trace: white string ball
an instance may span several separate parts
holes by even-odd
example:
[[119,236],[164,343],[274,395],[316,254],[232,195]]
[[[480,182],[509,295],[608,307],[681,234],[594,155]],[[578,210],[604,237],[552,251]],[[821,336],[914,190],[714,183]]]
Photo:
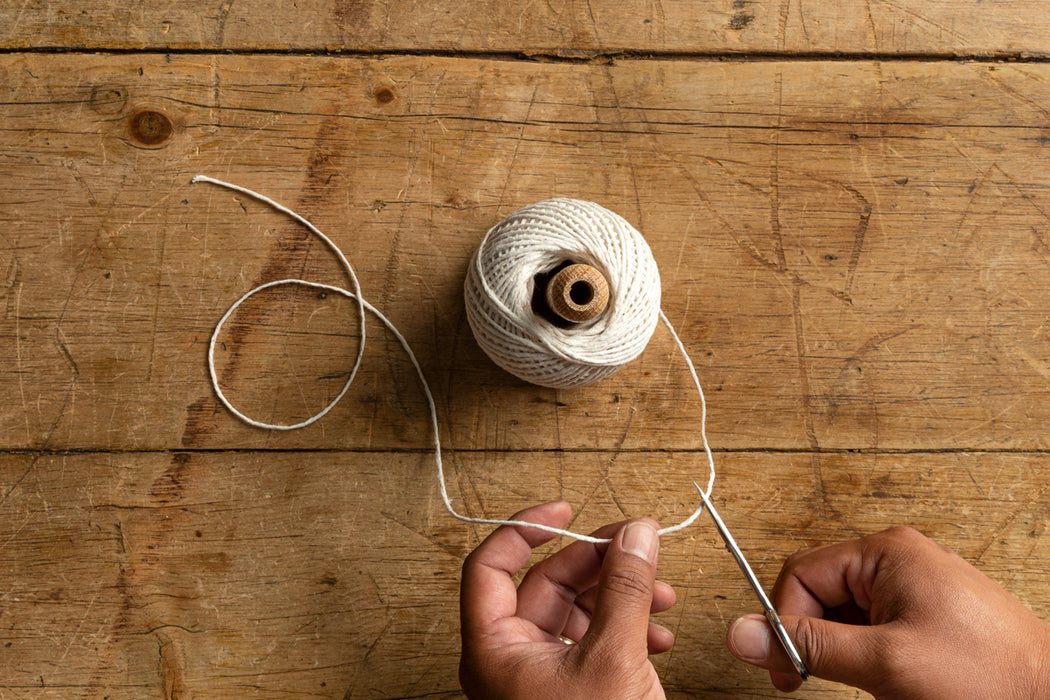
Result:
[[[592,202],[557,197],[515,211],[488,231],[469,265],[464,290],[467,317],[478,344],[497,365],[527,382],[554,388],[573,388],[601,380],[638,357],[647,345],[659,320],[661,297],[659,271],[646,240],[626,219]],[[537,275],[548,274],[567,261],[593,266],[606,278],[610,299],[604,311],[592,320],[562,328],[541,317],[532,309]]]

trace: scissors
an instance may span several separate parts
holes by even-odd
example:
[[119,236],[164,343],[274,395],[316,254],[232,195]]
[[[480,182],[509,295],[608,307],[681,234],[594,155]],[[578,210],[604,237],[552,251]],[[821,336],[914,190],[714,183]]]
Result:
[[698,487],[701,496],[728,550],[733,556],[764,609],[766,618],[769,621],[792,663],[803,680],[807,679],[809,674],[804,662],[782,624],[776,611],[751,568],[747,562],[737,544],[705,493]]

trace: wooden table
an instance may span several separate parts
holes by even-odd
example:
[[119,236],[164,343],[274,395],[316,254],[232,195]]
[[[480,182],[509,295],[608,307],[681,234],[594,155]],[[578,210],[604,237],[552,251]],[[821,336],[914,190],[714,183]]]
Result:
[[[594,200],[622,214],[644,233],[662,270],[664,307],[696,362],[710,400],[709,432],[719,469],[715,499],[762,580],[770,583],[791,551],[907,523],[958,550],[1044,618],[1050,617],[1050,322],[1050,17],[1036,0],[966,4],[938,0],[841,2],[554,2],[182,0],[150,4],[27,0],[0,9],[0,333],[0,695],[7,697],[458,697],[458,577],[463,558],[489,530],[452,521],[439,500],[422,394],[396,341],[370,320],[363,367],[347,397],[317,424],[292,433],[252,429],[219,406],[207,381],[207,340],[225,308],[254,285],[290,276],[346,285],[334,256],[299,225],[249,198],[190,180],[198,172],[259,190],[307,215],[349,255],[368,299],[391,318],[412,345],[436,394],[452,499],[466,514],[499,518],[541,500],[569,499],[579,530],[638,514],[676,523],[695,506],[690,480],[706,476],[697,429],[699,405],[666,331],[658,331],[641,358],[604,382],[567,392],[526,385],[496,368],[477,347],[466,323],[461,291],[466,263],[486,229],[520,206],[556,195]],[[359,337],[352,303],[288,286],[247,303],[222,334],[216,356],[221,384],[237,406],[262,421],[295,422],[317,411],[340,390]],[[707,520],[663,543],[660,575],[678,589],[679,602],[660,619],[678,634],[675,649],[655,661],[670,697],[771,697],[766,676],[732,660],[722,644],[727,622],[757,605]],[[855,690],[813,680],[806,697],[857,697]]]

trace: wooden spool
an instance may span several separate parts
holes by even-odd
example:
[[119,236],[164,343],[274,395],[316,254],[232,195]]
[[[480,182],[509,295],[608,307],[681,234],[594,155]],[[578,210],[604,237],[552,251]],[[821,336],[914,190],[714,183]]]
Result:
[[546,288],[546,301],[551,311],[559,317],[570,323],[580,323],[592,320],[601,314],[606,308],[609,298],[609,289],[607,281],[600,271],[593,267],[585,264],[571,264],[556,273],[550,280]]

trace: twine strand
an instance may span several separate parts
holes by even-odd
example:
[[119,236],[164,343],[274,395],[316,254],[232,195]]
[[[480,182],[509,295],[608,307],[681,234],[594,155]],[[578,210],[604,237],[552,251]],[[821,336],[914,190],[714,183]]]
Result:
[[[638,232],[618,216],[592,203],[575,200],[551,200],[517,212],[488,233],[471,265],[465,293],[469,318],[477,336],[478,322],[501,324],[481,346],[491,355],[492,348],[508,349],[508,340],[521,339],[525,346],[545,356],[539,361],[530,362],[517,345],[518,358],[511,363],[518,369],[531,370],[542,382],[561,381],[553,386],[579,386],[609,375],[645,348],[657,319],[665,325],[685,362],[701,399],[700,434],[709,469],[706,493],[694,480],[693,484],[701,495],[710,498],[715,478],[715,465],[706,434],[706,400],[696,370],[680,338],[659,306],[659,278],[650,251]],[[223,406],[239,419],[252,426],[272,430],[292,430],[308,426],[326,415],[348,392],[362,361],[365,344],[365,311],[375,316],[400,344],[415,371],[427,403],[439,490],[444,507],[453,518],[472,524],[527,527],[596,544],[611,542],[610,538],[600,538],[527,521],[471,517],[456,512],[446,488],[436,402],[420,364],[405,337],[385,315],[363,298],[357,276],[343,252],[322,232],[296,212],[253,190],[198,174],[191,183],[205,182],[247,195],[287,215],[319,237],[339,259],[351,283],[352,290],[296,278],[268,282],[251,289],[231,305],[215,326],[208,347],[208,368],[212,387]],[[214,352],[221,329],[242,303],[261,291],[284,285],[297,285],[342,295],[357,304],[360,330],[357,352],[351,374],[336,397],[317,413],[296,424],[276,424],[257,421],[235,408],[221,389],[214,362]],[[620,301],[609,317],[589,323],[571,333],[550,326],[556,332],[545,338],[534,321],[515,315],[511,306],[499,296],[506,286],[505,280],[492,281],[492,272],[482,264],[495,262],[504,271],[513,271],[536,251],[529,234],[547,243],[542,256],[547,262],[573,254],[607,272],[621,270],[617,266],[639,255],[638,241],[649,257],[634,258],[642,264],[615,278],[620,290],[639,290],[640,296],[633,302]],[[566,225],[576,226],[585,221],[583,243],[600,248],[566,245],[562,231]],[[658,530],[662,536],[691,526],[704,510],[704,500],[683,522]],[[499,250],[485,249],[491,235],[507,222],[520,224],[509,239],[493,236]],[[615,344],[601,343],[603,331],[607,335],[626,334],[626,341]],[[581,336],[600,341],[598,349],[589,347],[578,341]],[[612,229],[621,238],[611,241],[600,234]],[[629,317],[629,313],[645,313],[643,320]],[[551,356],[569,367],[552,365]],[[618,292],[610,279],[613,295]]]

